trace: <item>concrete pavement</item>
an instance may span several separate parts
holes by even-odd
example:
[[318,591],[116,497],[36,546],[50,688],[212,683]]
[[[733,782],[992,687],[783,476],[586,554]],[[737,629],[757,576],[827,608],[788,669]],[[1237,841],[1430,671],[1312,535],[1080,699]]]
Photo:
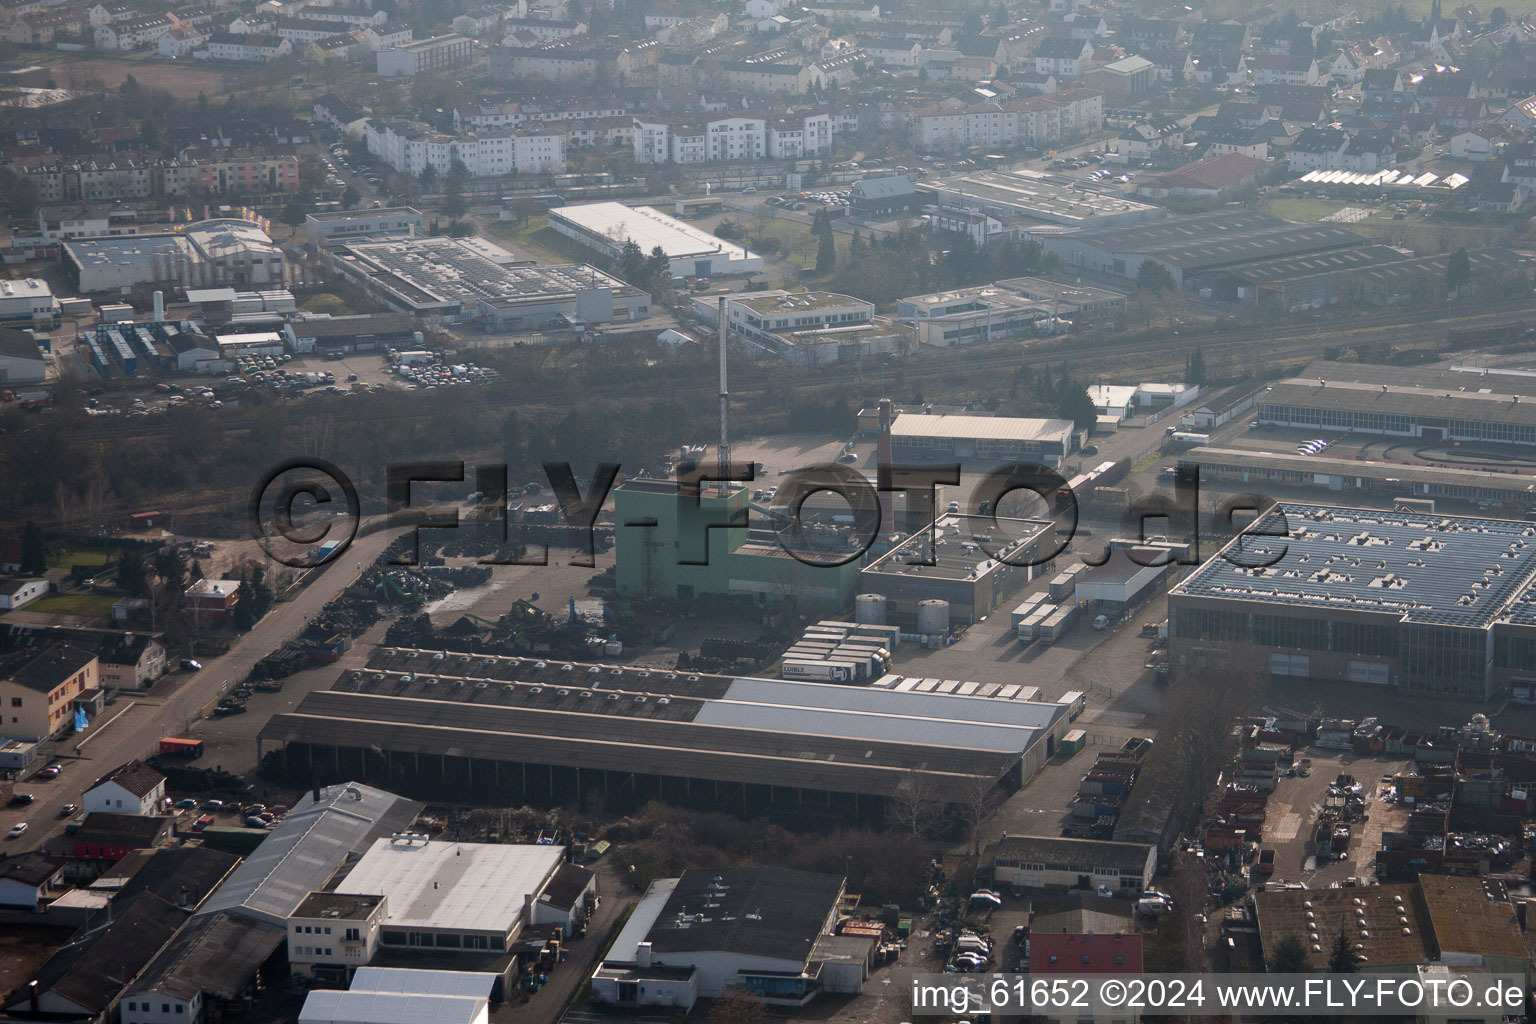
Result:
[[[294,599],[280,603],[247,634],[237,640],[225,655],[205,661],[203,670],[176,683],[166,679],[146,694],[123,694],[82,737],[67,737],[56,744],[63,772],[56,780],[30,780],[17,788],[36,796],[33,805],[0,809],[0,830],[7,831],[19,821],[29,822],[29,830],[21,839],[4,841],[4,852],[13,855],[43,844],[50,831],[62,827],[61,808],[67,803],[80,803],[82,790],[111,769],[128,760],[154,754],[160,736],[181,734],[202,717],[202,710],[246,677],[257,661],[299,633],[307,622],[379,557],[398,531],[383,530],[358,536],[347,553],[325,567]],[[248,715],[252,734],[262,723]],[[78,756],[73,751],[85,739]]]

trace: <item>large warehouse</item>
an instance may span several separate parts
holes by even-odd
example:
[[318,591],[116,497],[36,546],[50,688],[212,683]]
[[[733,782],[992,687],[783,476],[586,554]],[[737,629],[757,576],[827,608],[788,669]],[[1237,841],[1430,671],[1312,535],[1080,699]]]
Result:
[[1202,446],[1179,455],[1179,465],[1199,467],[1201,483],[1213,482],[1265,490],[1267,485],[1326,491],[1347,496],[1350,491],[1384,501],[1403,497],[1453,500],[1473,505],[1482,502],[1507,505],[1512,511],[1536,508],[1536,481],[1527,473],[1486,471],[1314,455]]
[[12,328],[0,327],[0,385],[10,385],[40,383],[46,379],[46,364],[44,355],[31,335]]
[[609,258],[618,258],[627,241],[634,241],[647,256],[658,246],[670,259],[672,273],[678,277],[707,277],[760,272],[764,266],[762,257],[700,229],[649,207],[630,207],[618,202],[604,202],[556,208],[550,211],[549,223],[556,231]]
[[287,285],[283,252],[258,225],[239,219],[214,219],[189,224],[179,232],[71,239],[61,245],[65,265],[80,292],[88,293],[126,290],[135,286],[162,283],[192,287],[233,286],[239,288],[280,288]]
[[1420,383],[1381,383],[1313,377],[1284,379],[1275,384],[1259,403],[1257,417],[1259,424],[1406,437],[1428,442],[1503,442],[1527,445],[1536,444],[1536,399],[1527,392],[1528,385],[1504,376],[1483,381],[1466,375],[1424,370]]
[[[1208,282],[1216,298],[1286,312],[1331,306],[1378,306],[1443,300],[1446,296],[1446,271],[1450,254],[1416,257],[1387,245],[1368,245],[1243,264],[1213,274]],[[1519,280],[1530,286],[1532,271],[1531,260],[1509,249],[1474,250],[1467,254],[1473,278],[1460,288],[1462,293]]]
[[333,269],[394,309],[411,314],[441,316],[452,322],[477,322],[488,330],[513,331],[581,324],[633,321],[650,315],[650,296],[588,265],[537,266],[484,239],[431,237],[333,244],[331,258]]
[[1195,277],[1241,264],[1363,245],[1366,240],[1343,226],[1332,224],[1294,224],[1258,211],[1229,211],[1223,210],[1151,224],[1113,229],[1096,228],[1072,234],[1050,236],[1041,240],[1047,254],[1056,255],[1064,265],[1134,281],[1143,262],[1150,258],[1166,267],[1179,287],[1190,285]]
[[966,415],[927,414],[899,412],[892,425],[893,456],[899,461],[963,461],[975,460],[994,463],[1025,462],[1057,467],[1076,449],[1076,428],[1070,420]]
[[1122,228],[1160,220],[1167,214],[1163,208],[1127,198],[1113,191],[1067,176],[1028,170],[1009,172],[982,171],[954,177],[921,182],[918,191],[942,207],[980,210],[1009,222],[1022,220],[1096,229]]
[[1169,592],[1170,652],[1174,671],[1199,671],[1208,660],[1257,658],[1270,675],[1394,687],[1406,694],[1485,700],[1536,680],[1536,525],[1522,521],[1451,517],[1285,502],[1274,508]]
[[651,799],[753,815],[880,821],[888,801],[920,783],[938,802],[961,805],[994,787],[1009,793],[1031,777],[1053,753],[1067,722],[1064,706],[1009,699],[923,694],[881,689],[450,653],[380,648],[365,670],[344,673],[332,690],[308,694],[295,710],[275,716],[259,733],[259,746],[283,751],[273,766],[295,781],[361,772],[411,790],[494,796],[502,803],[580,804],[588,798],[605,800],[608,807],[637,806]]

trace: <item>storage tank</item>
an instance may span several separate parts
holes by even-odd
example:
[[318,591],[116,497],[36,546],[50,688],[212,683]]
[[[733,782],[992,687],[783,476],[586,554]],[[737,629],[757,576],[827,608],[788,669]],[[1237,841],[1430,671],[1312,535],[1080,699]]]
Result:
[[917,633],[924,635],[932,635],[947,634],[950,627],[950,606],[948,601],[937,599],[928,599],[919,602],[917,612]]
[[879,594],[860,594],[855,597],[855,620],[856,624],[875,625],[884,625],[886,621],[886,596]]

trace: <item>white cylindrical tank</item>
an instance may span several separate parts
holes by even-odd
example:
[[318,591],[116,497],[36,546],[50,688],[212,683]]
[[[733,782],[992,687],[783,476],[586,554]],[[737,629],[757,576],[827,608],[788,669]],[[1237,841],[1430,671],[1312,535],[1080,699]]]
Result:
[[919,602],[917,613],[917,633],[924,635],[938,635],[948,633],[950,626],[950,606],[948,601],[937,599],[929,599]]
[[881,594],[860,594],[855,597],[854,618],[855,623],[865,625],[886,625],[886,597]]

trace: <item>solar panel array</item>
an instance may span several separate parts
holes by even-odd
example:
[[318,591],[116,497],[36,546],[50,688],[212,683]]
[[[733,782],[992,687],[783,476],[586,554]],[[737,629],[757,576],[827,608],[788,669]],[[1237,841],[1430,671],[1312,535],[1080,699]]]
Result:
[[384,272],[431,296],[468,305],[481,300],[493,305],[532,298],[568,294],[594,288],[625,288],[625,284],[589,266],[576,264],[555,266],[516,266],[490,259],[476,247],[448,238],[429,238],[409,240],[352,244],[347,249]]
[[[1187,595],[1391,614],[1411,623],[1485,628],[1510,612],[1518,596],[1520,607],[1536,612],[1530,585],[1536,573],[1536,524],[1475,517],[1456,517],[1286,503],[1277,506],[1218,556],[1205,563],[1177,589]],[[1273,565],[1249,568],[1253,565],[1275,558]]]

